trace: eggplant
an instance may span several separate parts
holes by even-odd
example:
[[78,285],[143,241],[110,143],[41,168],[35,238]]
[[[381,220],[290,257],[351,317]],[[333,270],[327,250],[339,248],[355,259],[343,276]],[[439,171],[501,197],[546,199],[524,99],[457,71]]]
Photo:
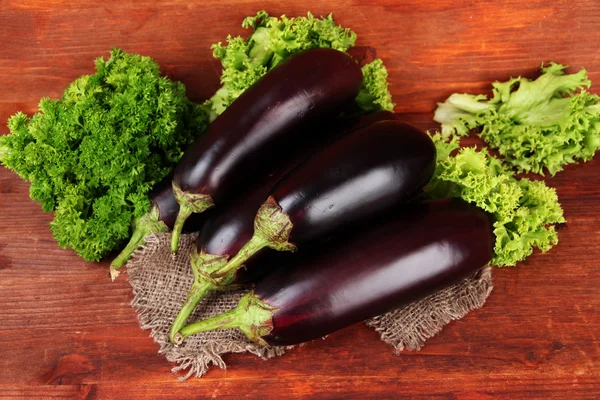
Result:
[[298,247],[324,236],[369,219],[417,196],[430,179],[435,169],[436,148],[428,135],[410,124],[399,121],[380,121],[344,136],[320,151],[291,171],[276,184],[260,207],[254,220],[254,232],[251,238],[227,264],[218,270],[222,275],[233,274],[262,249],[269,248],[280,251],[296,251]]
[[317,248],[296,256],[288,265],[282,266],[257,284],[253,290],[244,295],[235,309],[212,318],[185,326],[175,337],[175,343],[181,344],[185,338],[197,333],[211,330],[237,328],[253,341],[263,345],[293,345],[319,338],[348,326],[390,311],[456,283],[483,267],[491,260],[495,243],[492,216],[480,209],[458,200],[442,200],[408,205],[384,221],[362,232],[351,232],[325,248]]
[[[144,243],[146,236],[153,233],[166,232],[172,229],[175,223],[179,210],[179,206],[173,192],[172,184],[173,174],[170,174],[157,184],[149,194],[149,198],[152,204],[149,212],[140,217],[135,219],[133,226],[133,232],[128,243],[116,258],[111,262],[110,269],[110,275],[113,282],[120,273],[120,269],[125,265],[135,250]],[[195,231],[199,230],[207,216],[201,215],[197,215],[189,219],[185,224],[183,230],[186,231]]]
[[184,221],[193,213],[200,213],[209,208],[224,203],[228,197],[240,193],[247,182],[252,181],[252,176],[261,175],[277,159],[283,157],[310,133],[299,129],[319,120],[334,117],[355,101],[363,81],[362,71],[357,62],[345,53],[331,49],[311,49],[293,55],[269,72],[247,90],[224,111],[186,152],[175,168],[173,188],[180,209],[173,229],[171,250],[177,252],[179,237]]
[[195,307],[210,291],[231,289],[255,282],[268,271],[261,267],[261,252],[257,252],[245,265],[246,266],[224,274],[221,270],[232,256],[236,255],[252,237],[254,232],[253,221],[259,208],[273,187],[287,172],[324,146],[339,137],[355,130],[363,128],[379,121],[396,120],[398,116],[385,110],[372,113],[337,118],[327,124],[321,123],[312,128],[321,131],[311,142],[304,141],[292,151],[287,159],[276,169],[267,174],[242,196],[230,201],[226,206],[216,210],[203,226],[198,236],[195,250],[191,255],[191,265],[194,276],[194,282],[182,307],[171,326],[170,339],[184,326]]

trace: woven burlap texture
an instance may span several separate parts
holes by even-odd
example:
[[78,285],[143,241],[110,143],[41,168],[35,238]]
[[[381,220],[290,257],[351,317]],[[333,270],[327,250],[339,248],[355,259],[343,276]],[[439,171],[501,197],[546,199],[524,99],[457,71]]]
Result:
[[[195,243],[195,235],[182,235],[178,255],[173,259],[170,250],[170,234],[161,233],[146,237],[146,244],[136,251],[127,267],[128,279],[133,289],[134,298],[131,303],[137,313],[141,328],[152,330],[150,335],[160,347],[159,353],[164,355],[169,362],[177,363],[172,372],[185,372],[179,379],[184,380],[192,376],[202,377],[213,364],[225,369],[224,354],[248,352],[265,359],[281,355],[290,348],[258,346],[236,330],[213,331],[196,335],[187,339],[179,348],[168,341],[169,328],[185,299],[194,278],[189,264],[191,252]],[[439,333],[450,321],[462,318],[471,310],[482,307],[492,290],[491,268],[487,267],[458,284],[394,311],[366,321],[367,325],[379,332],[381,339],[395,348],[398,353],[404,349],[419,350],[427,339]],[[193,321],[210,317],[233,308],[245,291],[213,292],[198,306],[191,317]]]

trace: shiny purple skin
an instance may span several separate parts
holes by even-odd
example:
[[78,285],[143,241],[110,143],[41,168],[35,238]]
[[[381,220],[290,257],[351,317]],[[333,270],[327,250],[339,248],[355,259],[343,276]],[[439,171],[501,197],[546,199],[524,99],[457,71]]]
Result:
[[273,315],[273,331],[263,338],[271,345],[291,345],[316,339],[348,326],[382,314],[456,283],[486,265],[493,255],[494,237],[491,217],[484,211],[462,202],[442,200],[428,203],[412,204],[376,226],[336,240],[325,247],[301,251],[292,259],[256,285],[254,291],[258,298],[269,305],[280,308]]
[[256,175],[265,172],[276,158],[282,157],[312,133],[299,129],[319,120],[333,117],[352,104],[359,91],[363,81],[362,72],[356,61],[344,53],[330,49],[311,49],[294,55],[272,70],[247,90],[222,113],[186,152],[176,167],[173,182],[185,192],[209,195],[217,206],[246,183],[255,179]]
[[[213,214],[205,223],[200,232],[196,243],[198,251],[215,255],[235,255],[250,239],[254,232],[254,220],[257,211],[266,198],[273,187],[285,174],[335,138],[357,129],[363,128],[376,122],[397,119],[396,114],[386,111],[377,112],[335,119],[328,124],[320,123],[315,129],[322,131],[311,141],[304,141],[292,151],[287,159],[280,163],[279,168],[266,175],[243,195],[236,197],[225,206],[216,210]],[[270,262],[284,260],[288,256],[287,252],[275,252],[264,248],[245,262],[245,268],[238,270],[234,284],[244,284],[254,282],[266,272],[261,261],[264,256],[268,254]]]
[[153,204],[159,211],[159,220],[163,222],[171,230],[173,227],[180,208],[174,195],[172,187],[172,174],[171,174],[158,183],[149,194],[149,197]]
[[375,123],[341,138],[307,160],[279,181],[270,194],[289,217],[293,225],[289,240],[293,244],[303,243],[351,224],[370,218],[416,196],[430,179],[435,169],[436,153],[435,145],[427,134],[411,125],[400,121],[384,121]]

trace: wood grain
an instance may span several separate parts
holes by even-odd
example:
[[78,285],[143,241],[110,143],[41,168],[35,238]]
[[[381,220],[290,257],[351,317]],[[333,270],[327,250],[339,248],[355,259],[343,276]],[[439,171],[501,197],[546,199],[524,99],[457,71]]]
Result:
[[[139,327],[130,303],[132,290],[124,278],[112,284],[107,276],[107,263],[87,263],[56,245],[47,226],[51,218],[28,198],[28,185],[6,170],[0,170],[0,398],[70,398],[185,399],[200,398],[431,399],[592,399],[600,397],[600,248],[600,159],[586,164],[572,166],[547,182],[557,189],[569,223],[560,230],[560,244],[547,254],[536,254],[516,268],[494,270],[495,289],[485,307],[450,325],[420,352],[407,352],[398,357],[368,329],[360,324],[266,362],[245,354],[227,357],[228,370],[212,370],[203,378],[179,383],[152,341]],[[425,130],[437,127],[431,120],[435,104],[454,91],[487,92],[492,81],[522,74],[532,76],[543,60],[569,64],[572,71],[585,66],[593,82],[600,82],[600,11],[596,0],[568,1],[465,1],[442,0],[428,4],[417,0],[305,1],[288,2],[247,0],[163,1],[93,1],[31,0],[27,2],[4,0],[0,8],[0,121],[20,110],[33,114],[41,97],[58,97],[73,78],[93,72],[93,59],[107,55],[111,46],[155,57],[167,75],[186,84],[190,98],[199,101],[211,95],[218,86],[219,65],[211,58],[210,45],[232,34],[244,33],[240,26],[242,18],[264,8],[274,15],[325,14],[333,11],[335,19],[358,32],[358,46],[374,46],[388,67],[397,112]]]

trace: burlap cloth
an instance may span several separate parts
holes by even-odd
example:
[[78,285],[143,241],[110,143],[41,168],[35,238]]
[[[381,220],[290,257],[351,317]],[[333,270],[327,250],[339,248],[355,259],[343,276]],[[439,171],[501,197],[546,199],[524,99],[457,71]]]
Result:
[[[281,355],[292,347],[264,347],[251,342],[242,334],[235,330],[216,331],[199,334],[186,339],[182,346],[176,347],[168,341],[168,334],[170,326],[184,300],[193,281],[193,277],[189,262],[190,254],[195,244],[195,235],[182,235],[178,256],[173,260],[170,250],[170,234],[161,233],[149,236],[145,245],[136,251],[128,265],[128,279],[133,288],[134,298],[131,303],[138,314],[141,329],[151,329],[151,336],[160,346],[159,353],[178,365],[173,368],[173,372],[188,371],[178,379],[185,380],[193,375],[200,377],[205,374],[211,365],[226,367],[222,356],[227,353],[237,353],[248,352],[265,359]],[[491,268],[487,267],[458,284],[394,311],[366,321],[367,325],[374,328],[380,335],[381,339],[395,348],[398,354],[404,349],[419,350],[427,339],[439,333],[450,321],[462,318],[471,310],[482,307],[492,290]],[[245,291],[214,292],[200,304],[190,318],[194,321],[210,317],[233,308]]]

